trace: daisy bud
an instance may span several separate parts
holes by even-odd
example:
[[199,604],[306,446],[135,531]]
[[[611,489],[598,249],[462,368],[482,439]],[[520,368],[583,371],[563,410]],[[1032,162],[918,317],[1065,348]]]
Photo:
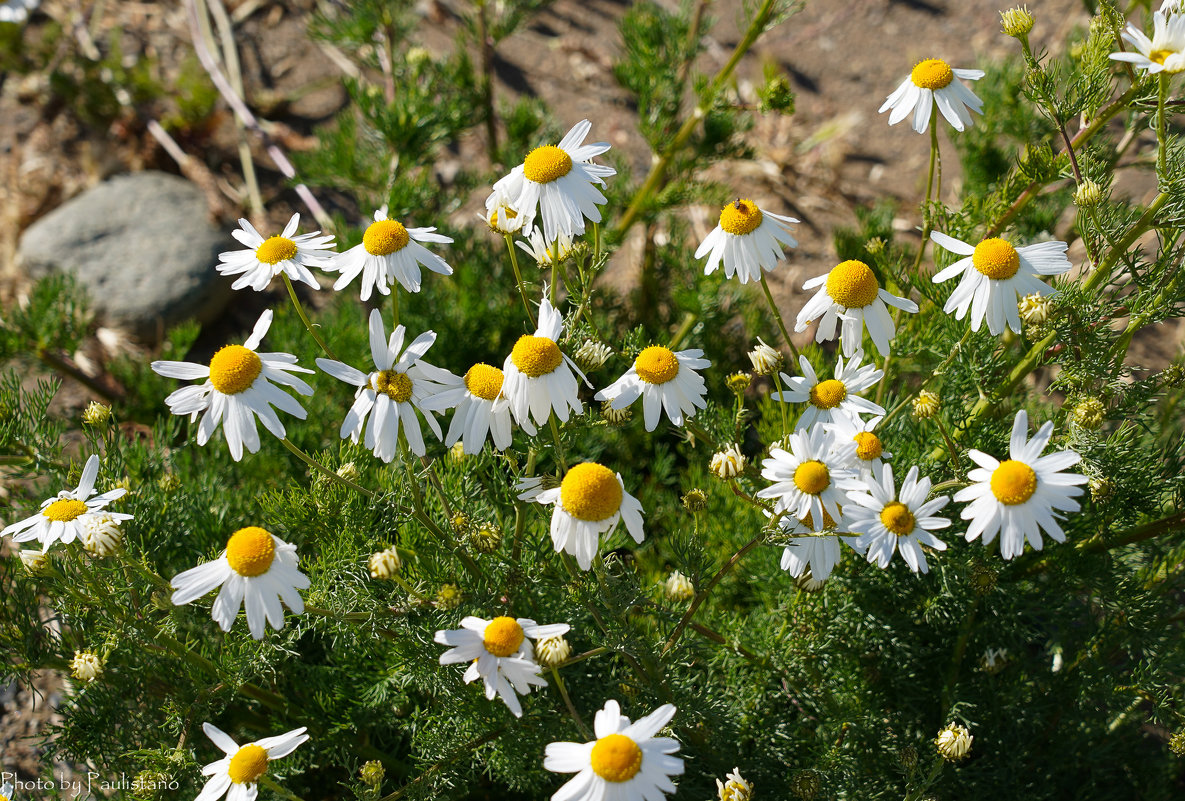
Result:
[[455,584],[446,584],[441,586],[437,593],[435,601],[437,607],[443,610],[454,610],[460,606],[463,596],[461,591]]
[[1104,420],[1106,410],[1104,404],[1097,398],[1091,397],[1079,401],[1074,407],[1071,413],[1072,420],[1081,427],[1092,431],[1100,428]]
[[111,413],[110,407],[96,401],[91,401],[84,410],[82,414],[82,421],[84,425],[95,427],[101,427],[106,426],[110,419]]
[[957,762],[967,757],[971,749],[973,738],[968,729],[952,722],[941,730],[934,742],[938,752],[946,761]]
[[1003,648],[988,648],[981,657],[979,665],[982,670],[988,673],[993,674],[1000,672],[1007,665],[1007,650]]
[[912,402],[912,413],[914,418],[919,420],[932,418],[936,415],[940,408],[940,400],[938,395],[927,390],[921,390],[918,395]]
[[182,482],[180,478],[174,473],[164,473],[158,480],[157,484],[159,489],[164,492],[169,493],[173,492],[181,488]]
[[1160,375],[1162,381],[1166,386],[1175,387],[1179,386],[1185,382],[1185,365],[1178,363],[1174,363],[1163,370]]
[[716,781],[719,801],[750,801],[753,794],[753,786],[739,774],[739,768],[735,768],[726,775],[727,783],[722,783],[718,778]]
[[469,516],[462,512],[457,512],[451,517],[450,524],[456,533],[461,534],[467,533],[471,522]]
[[1092,477],[1088,485],[1091,493],[1092,501],[1097,503],[1105,501],[1111,498],[1115,491],[1114,483],[1108,479],[1103,477]]
[[412,47],[407,50],[405,57],[406,63],[413,68],[418,68],[431,60],[431,55],[429,51],[422,47]]
[[1185,756],[1185,729],[1173,735],[1169,742],[1169,748],[1174,754],[1180,757]]
[[131,784],[131,788],[136,797],[142,799],[154,799],[160,797],[162,790],[169,789],[170,781],[168,776],[162,772],[151,770],[143,770],[136,775]]
[[587,372],[598,368],[604,365],[613,352],[611,348],[604,344],[596,342],[590,339],[586,339],[577,350],[574,355],[575,360],[582,370]]
[[758,337],[758,344],[748,355],[756,374],[762,376],[771,375],[780,370],[784,362],[783,356]]
[[490,523],[483,523],[472,530],[469,536],[469,541],[476,552],[484,554],[489,554],[497,551],[503,540],[503,533],[500,527]]
[[723,450],[713,455],[710,462],[710,470],[714,475],[723,480],[732,479],[744,472],[747,460],[735,444],[730,444]]
[[772,74],[767,68],[766,81],[757,91],[760,102],[760,110],[764,113],[774,112],[785,114],[794,114],[795,104],[796,97],[789,79],[786,75],[778,73]]
[[354,462],[350,461],[342,465],[336,470],[336,474],[343,479],[356,483],[360,478],[360,472]]
[[539,639],[535,645],[535,652],[538,663],[548,668],[557,667],[571,657],[572,649],[568,641],[561,635]]
[[1103,192],[1100,186],[1095,182],[1086,178],[1077,188],[1074,194],[1073,199],[1074,204],[1081,208],[1088,208],[1096,206],[1103,200]]
[[826,581],[815,579],[808,569],[806,572],[795,581],[796,587],[801,590],[808,593],[820,592],[824,588]]
[[459,464],[463,462],[467,457],[464,450],[464,440],[460,440],[449,448],[449,458],[452,463]]
[[752,375],[745,372],[737,372],[728,376],[726,380],[726,384],[729,390],[737,395],[743,395],[750,385],[752,381]]
[[393,546],[385,550],[374,553],[369,557],[368,564],[370,574],[373,579],[384,580],[392,580],[401,568],[401,560],[395,547]]
[[819,775],[816,771],[808,769],[799,771],[793,776],[791,787],[792,791],[796,796],[804,801],[812,801],[819,793],[821,786]]
[[986,595],[994,590],[998,582],[998,572],[985,562],[977,559],[971,566],[970,582],[974,591],[979,595]]
[[903,770],[907,773],[911,773],[917,767],[919,755],[916,748],[912,746],[904,746],[898,752],[898,760]]
[[667,599],[674,603],[689,603],[695,596],[695,588],[692,582],[677,569],[669,576],[664,585],[664,592]]
[[1035,19],[1026,6],[1019,6],[1000,12],[1003,32],[1010,37],[1020,38],[1025,36],[1033,29]]
[[865,250],[870,254],[875,255],[880,253],[884,250],[887,243],[883,237],[873,237],[865,242]]
[[122,543],[122,535],[119,523],[109,514],[105,513],[86,515],[83,522],[82,543],[84,549],[92,558],[104,558],[115,552]]
[[684,508],[693,513],[697,513],[706,509],[707,503],[707,498],[705,492],[695,487],[682,497],[681,501]]
[[93,651],[76,651],[70,665],[73,678],[86,683],[94,681],[103,671],[103,662]]
[[359,774],[361,781],[369,787],[377,789],[381,784],[385,775],[385,769],[382,763],[377,760],[366,761],[361,768]]
[[1034,293],[1023,297],[1018,303],[1018,312],[1025,326],[1036,326],[1044,324],[1049,318],[1052,307],[1051,301],[1045,296]]
[[609,425],[616,427],[620,427],[629,421],[632,416],[632,412],[630,408],[618,409],[613,409],[611,405],[613,401],[605,401],[601,407],[601,415]]
[[30,575],[37,575],[46,569],[49,565],[49,561],[48,556],[44,552],[27,549],[22,549],[17,553],[24,567]]

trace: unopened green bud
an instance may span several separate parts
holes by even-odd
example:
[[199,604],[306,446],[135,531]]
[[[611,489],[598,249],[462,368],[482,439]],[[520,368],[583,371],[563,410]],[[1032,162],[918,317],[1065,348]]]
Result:
[[1000,12],[1003,32],[1010,37],[1018,38],[1026,36],[1032,29],[1035,21],[1027,6],[1019,6]]

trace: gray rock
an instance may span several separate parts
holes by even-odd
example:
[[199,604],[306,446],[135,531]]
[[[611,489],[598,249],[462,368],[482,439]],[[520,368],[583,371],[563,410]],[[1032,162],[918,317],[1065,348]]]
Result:
[[168,326],[192,317],[204,322],[222,310],[230,296],[230,283],[215,271],[219,252],[236,247],[234,241],[211,223],[202,191],[183,178],[160,172],[142,172],[114,177],[72,199],[29,226],[20,239],[17,262],[35,279],[57,272],[72,273],[89,295],[90,305],[100,323],[125,329],[144,341],[156,342]]

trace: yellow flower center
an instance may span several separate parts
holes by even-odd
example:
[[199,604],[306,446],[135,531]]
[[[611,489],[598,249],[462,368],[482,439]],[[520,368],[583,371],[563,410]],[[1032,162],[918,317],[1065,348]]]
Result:
[[239,749],[231,759],[227,774],[235,784],[250,784],[255,782],[266,772],[268,763],[267,751],[261,746],[254,744],[249,744]]
[[404,373],[387,370],[374,374],[371,381],[372,388],[377,392],[386,394],[392,400],[398,403],[407,402],[412,396],[412,380]]
[[651,346],[646,348],[640,353],[635,362],[635,371],[642,380],[651,384],[663,384],[675,378],[679,372],[679,364],[673,352],[663,346]]
[[1150,52],[1148,56],[1149,60],[1163,66],[1168,57],[1174,54],[1173,50],[1157,49]]
[[238,530],[231,536],[226,549],[227,560],[233,570],[242,576],[251,577],[266,573],[272,564],[275,554],[275,541],[270,533],[260,527],[250,526]]
[[567,473],[561,484],[561,504],[568,513],[578,519],[591,522],[601,521],[610,517],[619,511],[623,496],[622,486],[613,472],[600,464],[589,462],[574,466]]
[[1037,488],[1037,477],[1033,469],[1023,462],[1012,460],[1005,460],[993,471],[990,481],[990,489],[994,496],[1002,503],[1006,505],[1015,505],[1025,503],[1035,492]]
[[255,254],[258,261],[265,264],[274,265],[280,262],[294,258],[297,254],[297,246],[293,240],[280,236],[272,236],[256,248]]
[[524,640],[525,635],[521,627],[514,618],[503,616],[494,618],[487,626],[484,635],[484,646],[487,651],[497,657],[508,657],[517,652]]
[[622,734],[611,734],[597,740],[590,754],[590,765],[593,771],[604,780],[615,783],[626,782],[633,778],[641,769],[643,756],[641,749],[631,738]]
[[364,234],[363,243],[365,249],[370,255],[383,256],[399,251],[409,244],[410,237],[404,225],[396,220],[380,220],[370,224]]
[[217,391],[225,395],[232,395],[240,393],[251,387],[262,371],[262,362],[256,353],[242,345],[229,345],[222,348],[215,353],[209,365],[211,383]]
[[[519,213],[508,206],[503,206],[502,210],[505,218],[508,222],[517,218]],[[489,227],[497,231],[499,217],[497,207],[491,213],[488,220]]]
[[828,488],[831,482],[828,467],[817,459],[803,462],[796,468],[793,478],[795,486],[802,492],[807,494],[816,495]]
[[511,359],[520,372],[532,378],[551,373],[560,366],[563,360],[562,354],[556,343],[549,338],[529,335],[522,335],[512,349]]
[[914,515],[905,504],[895,501],[885,505],[880,515],[880,520],[889,531],[899,536],[905,536],[911,533],[915,527],[916,519]]
[[938,59],[926,59],[916,64],[911,73],[911,79],[917,87],[925,89],[936,90],[944,88],[950,84],[954,77],[952,69],[945,61]]
[[61,499],[52,503],[42,511],[43,516],[54,522],[71,522],[81,515],[87,512],[88,508],[85,502],[73,499]]
[[[823,513],[824,525],[824,529],[827,530],[833,529],[837,526],[836,522],[825,509]],[[811,513],[808,512],[805,517],[799,520],[808,530],[814,531],[816,530]]]
[[490,401],[496,400],[501,392],[504,376],[502,370],[484,363],[479,363],[472,366],[467,372],[464,377],[465,384],[468,391],[475,396]]
[[820,382],[810,389],[809,402],[818,409],[833,409],[840,405],[847,395],[846,387],[843,382],[835,379],[831,379]]
[[1008,241],[998,238],[989,238],[976,245],[972,257],[974,267],[981,273],[991,279],[998,280],[1004,280],[1012,278],[1019,271],[1020,263],[1019,256],[1016,250]]
[[738,199],[733,203],[726,205],[721,212],[719,222],[720,227],[727,233],[740,236],[749,234],[760,226],[763,220],[763,214],[753,201],[746,199]]
[[875,275],[867,264],[858,260],[848,260],[841,263],[831,270],[826,281],[826,289],[828,294],[835,303],[846,308],[862,308],[872,303],[878,296],[879,284]]
[[883,446],[878,436],[871,432],[860,432],[855,435],[854,439],[857,444],[857,448],[856,453],[858,458],[865,461],[869,461],[880,457],[883,451]]
[[535,148],[529,153],[524,162],[524,177],[536,183],[548,183],[556,180],[568,174],[572,168],[572,159],[565,151],[555,145],[548,145]]

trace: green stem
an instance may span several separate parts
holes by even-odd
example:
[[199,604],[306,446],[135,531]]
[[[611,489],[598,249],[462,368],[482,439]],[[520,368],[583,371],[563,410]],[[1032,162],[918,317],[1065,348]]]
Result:
[[775,369],[771,374],[778,394],[778,404],[781,416],[783,436],[788,436],[790,432],[788,421],[788,414],[786,408],[789,402],[785,397],[784,390],[781,384],[779,371]]
[[1169,75],[1166,71],[1159,74],[1159,82],[1157,112],[1157,138],[1158,142],[1157,157],[1157,175],[1160,186],[1165,187],[1169,185],[1167,166],[1167,127],[1165,111],[1165,104],[1168,93],[1168,83]]
[[400,311],[399,288],[397,285],[391,288],[392,326],[392,330],[399,327],[400,323]]
[[266,774],[263,774],[259,779],[260,783],[271,790],[274,793],[290,801],[305,801],[301,797],[294,794],[284,788]]
[[695,597],[662,649],[664,655],[672,649],[692,619],[698,609],[711,592],[720,581],[736,564],[746,554],[752,550],[765,539],[764,529],[753,539],[736,552],[732,556],[717,572],[703,589]]
[[285,274],[281,272],[281,276],[289,294],[292,303],[298,315],[306,329],[323,351],[330,359],[337,360],[335,355],[330,349],[316,330],[316,328],[310,321],[297,295],[294,287],[289,277]]
[[372,499],[376,498],[376,493],[363,487],[331,470],[296,446],[286,438],[280,441],[287,449],[311,467],[337,482]]
[[785,342],[791,353],[795,363],[797,363],[799,358],[799,353],[791,339],[782,317],[775,303],[768,285],[765,273],[766,272],[762,271],[760,282],[769,306]]
[[565,704],[570,715],[577,725],[581,733],[586,739],[594,736],[588,728],[575,708],[572,702],[563,680],[556,668],[552,666],[551,671],[556,687],[560,694]]
[[941,167],[937,119],[939,112],[935,101],[935,106],[932,110],[932,118],[930,128],[930,155],[925,199],[922,206],[922,219],[923,223],[922,240],[911,271],[911,276],[916,275],[920,267],[929,239],[932,230],[930,206],[934,196],[935,175],[937,166],[938,192],[941,193]]
[[517,255],[511,234],[505,234],[504,237],[508,250],[512,266],[516,281],[517,288],[529,321],[532,327],[538,327],[526,295]]
[[453,536],[435,523],[427,513],[425,507],[422,493],[410,459],[403,459],[412,491],[413,503],[412,516],[417,520],[443,543],[447,544],[460,560],[467,571],[474,577],[484,582],[485,578],[484,572],[472,557],[461,548]]
[[554,412],[549,418],[549,423],[556,449],[556,457],[563,473],[567,474],[568,468],[558,428],[555,421]]

